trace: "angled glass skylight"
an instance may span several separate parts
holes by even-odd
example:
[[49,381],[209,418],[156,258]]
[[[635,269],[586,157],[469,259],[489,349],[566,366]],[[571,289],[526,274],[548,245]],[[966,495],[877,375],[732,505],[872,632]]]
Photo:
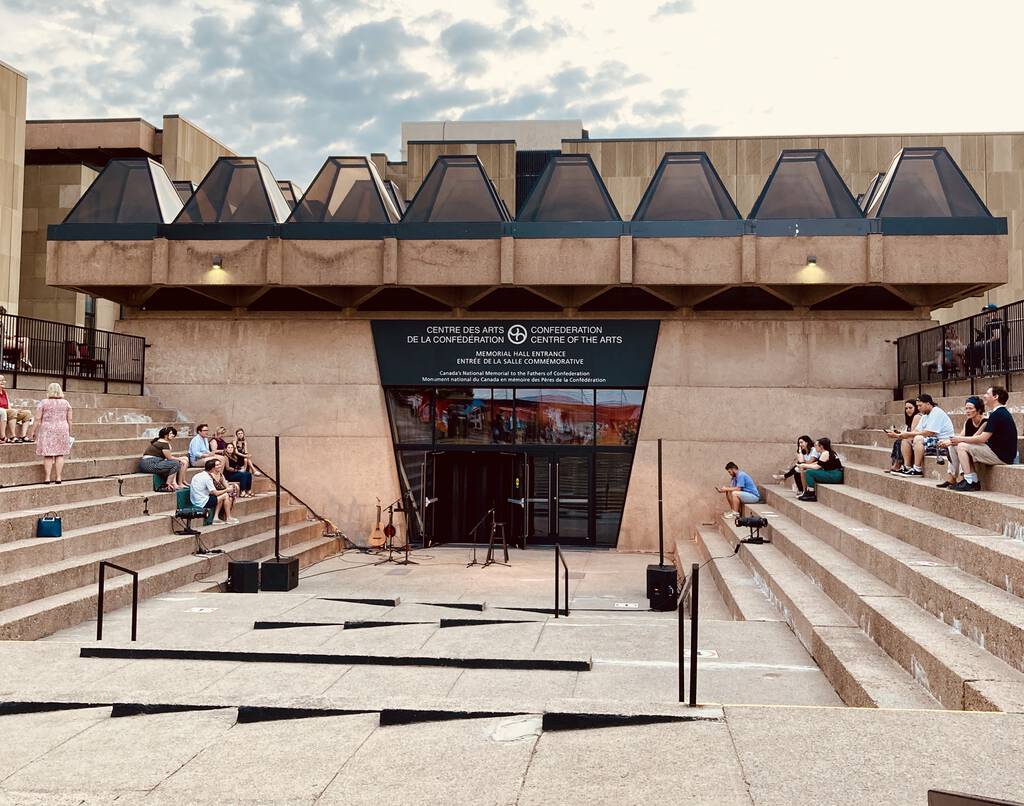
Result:
[[196,189],[196,184],[189,180],[173,180],[172,184],[180,199],[183,205],[187,203],[189,199]]
[[863,214],[849,190],[825,152],[819,149],[796,149],[782,152],[749,215],[749,219],[863,219]]
[[861,210],[865,211],[869,208],[870,203],[880,184],[884,179],[885,173],[876,173],[867,186],[863,194],[859,195],[856,199]]
[[741,219],[739,212],[707,155],[703,152],[672,152],[664,155],[633,216],[635,221],[675,221]]
[[290,209],[293,210],[299,200],[303,195],[300,187],[290,180],[278,180],[277,183]]
[[275,179],[267,166],[254,157],[219,157],[177,218],[174,223],[281,223],[291,214],[288,205]]
[[147,158],[113,160],[108,163],[65,218],[64,223],[85,224],[157,224],[171,222],[182,208],[182,203],[162,165]]
[[470,155],[461,156],[443,155],[437,158],[405,212],[402,222],[421,223],[467,223],[508,221],[509,217],[478,157]]
[[946,149],[942,147],[903,148],[896,155],[867,210],[868,217],[877,218],[949,217],[992,217],[990,212]]
[[520,209],[517,219],[522,222],[618,221],[622,220],[600,176],[588,154],[558,154],[551,157],[533,190]]
[[387,180],[384,184],[389,193],[396,208],[400,215],[404,215],[406,208],[406,203],[400,190],[396,183],[392,180]]
[[327,159],[305,194],[298,202],[289,220],[293,222],[312,223],[336,222],[357,223],[396,223],[400,216],[373,163],[365,157],[344,157],[334,156]]

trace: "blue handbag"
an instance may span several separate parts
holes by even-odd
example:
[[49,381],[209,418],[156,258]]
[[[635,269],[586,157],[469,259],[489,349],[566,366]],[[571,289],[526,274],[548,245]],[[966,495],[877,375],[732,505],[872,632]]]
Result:
[[53,538],[62,536],[62,518],[54,512],[48,512],[45,516],[37,520],[37,526],[36,537],[42,537]]

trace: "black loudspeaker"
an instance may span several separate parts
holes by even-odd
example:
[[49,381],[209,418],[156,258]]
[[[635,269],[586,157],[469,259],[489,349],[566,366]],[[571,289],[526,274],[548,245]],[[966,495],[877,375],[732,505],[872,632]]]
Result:
[[292,590],[298,586],[299,564],[298,557],[283,557],[267,560],[262,563],[260,574],[262,590],[278,592]]
[[647,596],[650,602],[650,609],[657,611],[667,611],[676,610],[679,592],[678,579],[676,569],[670,565],[663,565],[652,564],[647,566]]
[[228,568],[227,591],[234,593],[258,593],[259,589],[260,565],[255,561],[229,561]]

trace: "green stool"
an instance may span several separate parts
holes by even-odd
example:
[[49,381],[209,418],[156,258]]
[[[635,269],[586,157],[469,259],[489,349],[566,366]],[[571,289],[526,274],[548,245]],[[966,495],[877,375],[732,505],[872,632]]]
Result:
[[185,487],[176,491],[176,506],[175,517],[183,520],[187,523],[185,529],[175,534],[198,534],[191,526],[191,521],[199,517],[203,517],[203,525],[208,526],[213,523],[214,513],[212,509],[196,507],[192,505],[189,488]]
[[152,474],[152,488],[154,492],[157,492],[161,486],[164,486],[165,482],[163,477],[156,474]]

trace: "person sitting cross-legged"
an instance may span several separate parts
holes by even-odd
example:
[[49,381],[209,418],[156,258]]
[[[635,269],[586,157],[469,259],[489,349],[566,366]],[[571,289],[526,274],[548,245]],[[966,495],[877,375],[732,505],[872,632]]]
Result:
[[1014,463],[1018,448],[1018,432],[1012,415],[1006,407],[1008,392],[1004,387],[990,387],[983,395],[984,402],[989,409],[988,419],[973,436],[955,436],[947,441],[956,448],[958,459],[964,470],[964,479],[950,489],[960,492],[973,492],[981,490],[975,464],[998,465]]
[[725,467],[732,480],[732,485],[725,487],[715,487],[718,492],[725,494],[730,510],[723,514],[730,516],[739,514],[743,503],[751,504],[760,501],[760,492],[749,474],[741,471],[735,463],[730,461]]
[[[963,429],[959,436],[972,437],[978,432],[987,420],[985,413],[985,407],[981,398],[972,395],[966,399],[964,408],[966,417]],[[938,446],[948,449],[949,461],[946,480],[936,486],[943,489],[954,487],[960,480],[960,466],[958,450],[952,445],[951,440],[942,440]]]
[[220,489],[214,475],[219,476],[218,466],[221,460],[217,458],[208,458],[204,465],[204,470],[196,474],[190,482],[190,500],[194,507],[213,510],[215,519],[220,515],[228,524],[238,524],[239,520],[231,516],[232,503],[231,488],[226,484]]
[[813,467],[803,471],[805,491],[797,500],[808,502],[817,502],[816,489],[818,484],[842,484],[844,480],[844,472],[841,460],[833,449],[829,438],[823,437],[817,441],[816,445],[819,455]]
[[927,453],[941,450],[939,443],[954,436],[955,431],[949,416],[935,404],[934,399],[929,394],[921,394],[917,399],[917,408],[921,415],[915,427],[904,432],[886,431],[889,438],[903,440],[901,445],[904,467],[901,475],[923,477],[924,458]]

